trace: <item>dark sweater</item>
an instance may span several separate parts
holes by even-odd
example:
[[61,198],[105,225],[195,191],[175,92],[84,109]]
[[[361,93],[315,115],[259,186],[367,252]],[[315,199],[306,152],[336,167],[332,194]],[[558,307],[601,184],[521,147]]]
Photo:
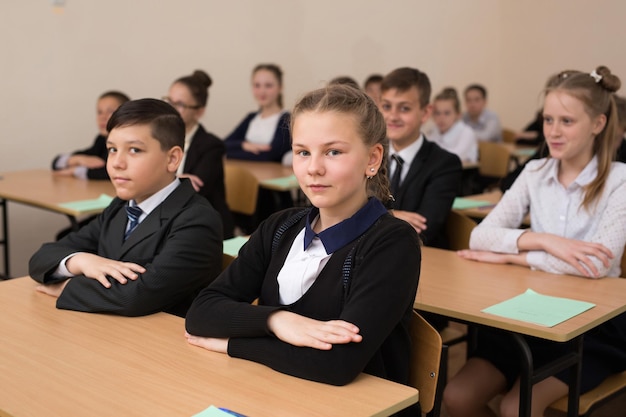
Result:
[[[228,355],[261,363],[286,374],[335,385],[346,385],[363,372],[406,384],[408,380],[410,350],[409,327],[420,271],[421,254],[417,234],[409,224],[385,213],[366,233],[365,237],[357,242],[358,238],[334,252],[311,288],[295,303],[285,306],[280,305],[277,277],[295,238],[305,225],[305,217],[286,230],[273,252],[272,247],[273,237],[278,228],[301,209],[291,209],[273,215],[264,222],[241,250],[238,257],[212,284],[201,292],[192,305],[186,319],[187,332],[206,337],[229,338]],[[363,339],[360,343],[339,344],[327,351],[304,347],[297,347],[280,340],[268,331],[267,320],[270,314],[280,308],[318,320],[342,319],[358,326]],[[342,269],[347,256],[355,244],[350,279],[344,293]],[[249,304],[258,297],[259,306]]]

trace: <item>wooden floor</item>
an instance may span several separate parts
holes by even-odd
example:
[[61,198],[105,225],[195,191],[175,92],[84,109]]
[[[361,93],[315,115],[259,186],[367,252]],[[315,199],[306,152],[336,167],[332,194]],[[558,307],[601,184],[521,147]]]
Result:
[[[626,394],[624,394],[598,409],[590,415],[592,417],[622,417],[626,416]],[[466,343],[461,343],[450,348],[449,353],[449,367],[448,380],[461,368],[465,361],[466,357]],[[565,415],[560,413],[551,413],[545,417],[565,417]],[[450,417],[446,411],[444,405],[442,408],[441,417]],[[495,399],[491,407],[497,410],[498,401]],[[453,325],[462,328],[462,325],[452,324]]]

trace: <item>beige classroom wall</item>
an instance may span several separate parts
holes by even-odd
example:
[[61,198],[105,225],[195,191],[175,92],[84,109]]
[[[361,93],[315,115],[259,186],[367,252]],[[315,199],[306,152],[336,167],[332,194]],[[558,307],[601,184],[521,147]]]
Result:
[[[164,96],[173,80],[198,68],[206,70],[214,80],[203,125],[223,138],[254,105],[249,88],[250,70],[259,62],[279,63],[285,72],[285,105],[290,108],[300,95],[338,75],[351,75],[361,83],[371,72],[385,73],[399,66],[414,66],[430,74],[434,93],[448,85],[461,89],[470,82],[482,82],[490,89],[490,105],[501,114],[504,125],[519,129],[530,119],[538,105],[538,93],[547,75],[565,67],[588,69],[602,62],[626,77],[626,57],[618,53],[626,28],[618,19],[626,14],[626,5],[618,0],[595,3],[582,0],[529,1],[463,0],[426,1],[418,0],[359,1],[355,0],[236,0],[230,1],[198,0],[156,1],[148,0],[66,0],[62,13],[54,13],[50,0],[3,0],[0,15],[0,135],[0,171],[48,167],[53,155],[87,146],[96,135],[94,111],[96,97],[105,90],[120,89],[134,98]],[[68,224],[64,217],[16,204],[10,204],[11,276],[26,275],[28,258],[42,243],[52,239],[57,230]]]

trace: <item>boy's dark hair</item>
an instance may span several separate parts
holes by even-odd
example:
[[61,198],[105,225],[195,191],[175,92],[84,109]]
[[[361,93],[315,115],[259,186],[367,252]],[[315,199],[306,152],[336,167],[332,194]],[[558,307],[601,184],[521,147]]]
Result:
[[385,76],[382,81],[381,88],[381,93],[391,89],[396,89],[400,92],[407,92],[411,87],[416,87],[419,93],[420,105],[422,108],[428,105],[430,101],[431,89],[431,85],[428,77],[425,73],[413,68],[403,67],[395,70]]
[[177,110],[169,104],[161,100],[148,98],[129,101],[121,105],[112,115],[107,124],[107,131],[111,132],[113,129],[123,127],[138,125],[149,125],[151,129],[151,133],[152,137],[159,141],[162,150],[166,151],[176,146],[184,148],[185,128],[184,123]]
[[483,99],[487,99],[487,92],[486,88],[482,85],[478,84],[470,84],[464,91],[464,95],[465,95],[470,91],[475,90],[477,91],[481,94]]

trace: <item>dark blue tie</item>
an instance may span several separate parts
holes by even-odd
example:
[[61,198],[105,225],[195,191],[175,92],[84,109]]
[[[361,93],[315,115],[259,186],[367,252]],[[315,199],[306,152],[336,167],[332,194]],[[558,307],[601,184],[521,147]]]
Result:
[[402,169],[404,161],[401,157],[394,153],[391,157],[396,163],[394,172],[390,184],[390,190],[392,195],[396,196],[401,183],[401,177]]
[[128,227],[124,236],[125,241],[129,236],[139,224],[139,219],[142,213],[141,207],[133,206],[127,206],[126,209],[129,222]]

